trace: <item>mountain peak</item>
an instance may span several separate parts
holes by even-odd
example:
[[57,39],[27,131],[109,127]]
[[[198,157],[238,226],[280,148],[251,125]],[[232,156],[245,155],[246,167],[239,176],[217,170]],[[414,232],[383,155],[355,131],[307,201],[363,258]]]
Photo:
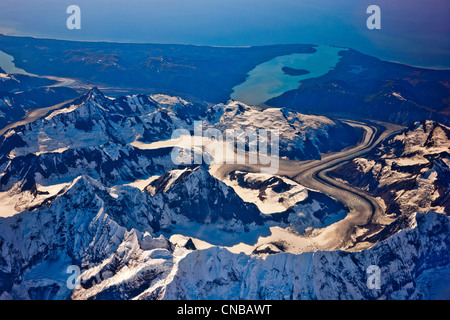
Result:
[[99,87],[95,86],[91,88],[88,93],[97,94],[101,94],[102,96],[102,92],[97,88]]
[[92,99],[98,101],[100,100],[101,101],[105,100],[106,98],[102,92],[95,86],[94,86],[82,97],[85,98],[85,101],[88,100]]

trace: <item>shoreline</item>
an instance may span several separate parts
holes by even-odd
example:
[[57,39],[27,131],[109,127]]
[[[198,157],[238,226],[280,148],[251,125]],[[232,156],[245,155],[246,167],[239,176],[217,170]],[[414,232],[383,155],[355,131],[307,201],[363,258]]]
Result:
[[[248,45],[244,46],[234,45],[227,46],[185,43],[171,43],[147,42],[125,41],[97,40],[79,40],[44,37],[25,35],[10,35],[0,32],[0,37],[3,36],[13,38],[29,38],[38,40],[51,41],[71,42],[90,43],[97,43],[127,45],[151,45],[174,46],[189,46],[217,48],[233,48],[237,49],[242,48],[251,48],[288,45],[308,45],[316,47],[320,45],[316,44],[300,43],[273,43],[261,45]],[[381,58],[375,55],[352,48],[334,44],[328,44],[328,46],[349,49],[359,52],[366,55],[374,57],[382,61],[389,62],[406,66],[416,68],[444,71],[450,71],[450,64],[448,67],[442,66],[431,66],[417,65],[410,63],[400,61],[393,59],[393,60]]]

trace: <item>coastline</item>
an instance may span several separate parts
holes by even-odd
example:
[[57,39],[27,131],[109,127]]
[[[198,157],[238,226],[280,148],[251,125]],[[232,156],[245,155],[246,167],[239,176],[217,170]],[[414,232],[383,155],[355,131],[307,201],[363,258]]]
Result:
[[[279,45],[304,45],[319,46],[318,44],[304,43],[269,43],[262,45],[238,45],[226,46],[189,43],[175,43],[169,42],[165,43],[159,42],[148,42],[105,40],[78,40],[58,38],[43,37],[28,35],[10,35],[0,32],[0,37],[2,36],[16,38],[29,38],[37,40],[45,40],[67,42],[93,43],[100,44],[98,43],[128,45],[151,45],[174,46],[187,46],[218,48],[247,48],[267,47]],[[345,49],[351,49],[360,53],[374,57],[382,61],[394,63],[410,67],[433,70],[442,70],[446,71],[450,70],[450,60],[448,67],[441,65],[442,66],[437,65],[433,66],[419,64],[415,64],[397,60],[395,59],[391,59],[381,58],[375,54],[350,47],[333,44],[327,44],[327,46]]]

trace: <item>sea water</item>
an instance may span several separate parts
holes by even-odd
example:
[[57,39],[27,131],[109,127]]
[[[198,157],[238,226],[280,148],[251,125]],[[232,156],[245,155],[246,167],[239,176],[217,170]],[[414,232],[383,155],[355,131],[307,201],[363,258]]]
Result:
[[31,74],[22,69],[16,67],[14,63],[14,57],[2,51],[0,51],[0,68],[4,70],[6,73],[11,74],[21,74],[33,76],[33,74]]

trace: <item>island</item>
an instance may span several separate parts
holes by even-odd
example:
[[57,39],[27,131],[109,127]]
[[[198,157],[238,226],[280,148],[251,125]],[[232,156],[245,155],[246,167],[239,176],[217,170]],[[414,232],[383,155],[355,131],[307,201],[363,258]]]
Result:
[[311,73],[307,70],[303,69],[297,69],[285,66],[285,67],[282,68],[282,71],[287,75],[294,76],[298,76],[307,74]]

